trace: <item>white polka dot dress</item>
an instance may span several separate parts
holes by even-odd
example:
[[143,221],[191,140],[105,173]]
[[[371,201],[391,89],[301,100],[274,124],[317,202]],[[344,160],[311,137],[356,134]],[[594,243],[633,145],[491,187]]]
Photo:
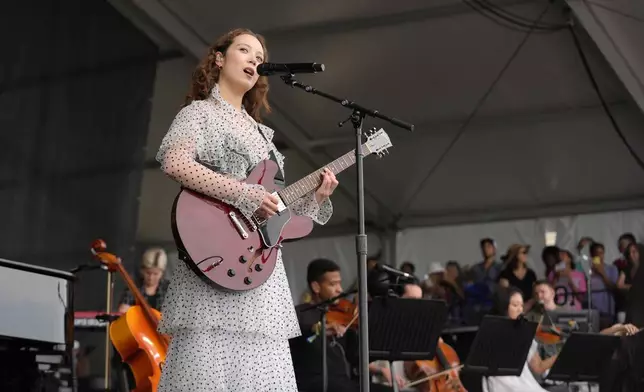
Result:
[[[172,337],[158,392],[297,392],[288,339],[301,334],[280,252],[274,272],[266,283],[249,292],[225,292],[217,290],[203,281],[181,261],[175,270],[162,309],[162,319],[159,325],[160,332]],[[247,185],[240,181],[261,161],[269,158],[269,151],[273,151],[282,170],[284,169],[284,158],[272,144],[273,130],[260,124],[261,135],[255,120],[243,110],[241,112],[221,98],[217,86],[207,100],[193,102],[178,113],[162,143],[157,156],[165,173],[183,186],[224,201],[236,207],[248,217],[261,205],[264,191],[260,185]],[[326,200],[319,207],[312,192],[291,206],[294,213],[309,216],[320,225],[326,223],[332,214],[331,200]]]

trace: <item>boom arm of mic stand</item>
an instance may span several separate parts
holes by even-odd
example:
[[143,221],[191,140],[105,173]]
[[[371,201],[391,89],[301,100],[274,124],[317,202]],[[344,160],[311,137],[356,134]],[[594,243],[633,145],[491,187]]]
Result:
[[[410,131],[414,131],[414,125],[392,117],[381,114],[378,110],[369,109],[358,104],[350,100],[336,97],[318,90],[309,85],[305,85],[295,80],[294,79],[294,75],[284,75],[280,77],[286,84],[292,87],[297,87],[311,94],[322,96],[343,106],[360,113],[363,115],[368,115],[375,118],[379,118],[395,125],[399,127]],[[339,124],[344,124],[345,120]]]

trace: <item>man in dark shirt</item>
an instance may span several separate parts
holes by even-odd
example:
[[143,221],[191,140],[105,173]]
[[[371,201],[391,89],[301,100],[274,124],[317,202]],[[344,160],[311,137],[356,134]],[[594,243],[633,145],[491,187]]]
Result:
[[[328,392],[359,392],[359,382],[350,378],[350,368],[347,358],[347,347],[353,347],[347,344],[346,326],[330,323],[326,325],[327,335],[325,339],[319,336],[321,311],[316,308],[310,309],[311,304],[323,302],[342,293],[340,268],[335,262],[325,259],[316,259],[309,264],[307,272],[308,285],[311,292],[312,302],[295,306],[302,334],[301,336],[290,340],[290,346],[298,388],[300,392],[317,392],[322,390],[322,343],[327,344],[327,356]],[[383,386],[371,384],[370,390],[376,392],[391,391],[391,389]]]

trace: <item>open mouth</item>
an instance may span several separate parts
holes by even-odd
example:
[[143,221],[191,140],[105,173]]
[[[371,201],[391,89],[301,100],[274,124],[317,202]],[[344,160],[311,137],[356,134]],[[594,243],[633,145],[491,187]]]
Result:
[[245,73],[251,77],[255,75],[255,70],[253,69],[254,68],[248,67],[243,69],[244,73]]

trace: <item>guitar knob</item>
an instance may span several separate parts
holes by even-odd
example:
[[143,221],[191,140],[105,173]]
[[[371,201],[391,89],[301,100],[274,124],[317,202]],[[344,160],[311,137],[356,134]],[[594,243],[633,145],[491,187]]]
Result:
[[234,277],[235,275],[235,271],[233,269],[229,269],[227,272],[227,275],[230,277]]
[[244,282],[246,285],[250,285],[252,283],[252,279],[250,277],[246,277],[244,280]]
[[261,264],[257,264],[255,265],[255,269],[257,272],[261,272],[263,268]]
[[240,256],[239,261],[240,263],[244,264],[249,260],[244,256]]

